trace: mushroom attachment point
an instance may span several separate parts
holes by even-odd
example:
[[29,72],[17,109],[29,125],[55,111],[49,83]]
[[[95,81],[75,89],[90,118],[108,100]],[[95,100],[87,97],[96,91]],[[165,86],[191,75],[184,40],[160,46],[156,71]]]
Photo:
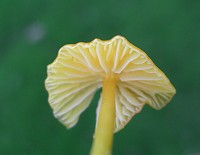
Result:
[[98,104],[97,110],[96,127],[94,136],[94,140],[91,151],[91,155],[110,155],[112,146],[113,133],[118,131],[125,127],[125,126],[135,114],[139,113],[146,103],[155,109],[160,109],[166,105],[172,98],[176,92],[175,89],[166,76],[152,61],[143,51],[127,41],[123,36],[116,36],[110,40],[104,41],[96,39],[89,43],[85,43],[81,42],[76,44],[71,44],[63,46],[59,51],[58,55],[54,62],[48,66],[47,72],[48,76],[45,82],[45,86],[49,94],[49,102],[55,117],[68,128],[73,127],[78,122],[80,115],[89,105],[97,89],[102,88],[102,94]]

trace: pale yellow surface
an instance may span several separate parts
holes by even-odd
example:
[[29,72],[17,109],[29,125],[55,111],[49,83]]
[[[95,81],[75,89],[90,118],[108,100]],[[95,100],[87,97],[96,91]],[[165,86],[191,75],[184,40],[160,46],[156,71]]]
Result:
[[115,123],[116,112],[115,108],[115,104],[116,84],[116,79],[114,78],[104,78],[103,81],[102,98],[101,103],[98,120],[97,122],[97,126],[95,132],[94,139],[91,152],[90,151],[90,155],[111,155],[111,151],[113,138],[113,134]]
[[[53,63],[48,66],[48,76],[45,82],[45,86],[49,93],[49,102],[53,110],[55,117],[68,128],[73,127],[77,122],[81,113],[88,107],[93,97],[96,90],[102,86],[102,80],[105,78],[115,78],[116,80],[115,106],[116,114],[114,132],[118,131],[125,126],[136,113],[140,112],[143,106],[147,104],[156,109],[159,109],[166,105],[172,98],[176,91],[168,79],[162,71],[156,67],[149,57],[144,52],[127,41],[124,37],[117,36],[108,41],[103,41],[96,39],[89,43],[80,43],[63,46],[59,51],[58,56]],[[97,117],[99,116],[98,112],[100,112],[97,108]],[[99,107],[101,103],[99,102]]]

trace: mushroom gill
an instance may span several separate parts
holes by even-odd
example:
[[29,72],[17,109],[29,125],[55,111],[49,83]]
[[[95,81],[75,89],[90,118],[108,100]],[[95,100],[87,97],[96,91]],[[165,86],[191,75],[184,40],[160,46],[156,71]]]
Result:
[[[102,86],[102,79],[109,76],[116,78],[117,82],[115,101],[116,112],[115,131],[117,131],[124,127],[131,118],[142,109],[145,103],[146,103],[156,109],[160,109],[167,104],[175,93],[175,90],[164,73],[157,68],[151,60],[144,52],[127,41],[124,37],[117,36],[108,41],[102,41],[98,39],[93,40],[91,43],[81,43],[66,45],[61,48],[55,61],[48,66],[48,76],[45,83],[47,89],[49,93],[49,102],[54,112],[55,117],[68,128],[73,127],[77,122],[81,113],[88,107],[93,97],[96,90]],[[101,99],[100,98],[99,105],[101,104]],[[97,112],[97,117],[98,115],[98,107]]]
[[[111,96],[115,99],[112,99],[115,108],[113,112],[114,121],[114,127],[113,132],[117,132],[125,126],[136,113],[140,112],[143,106],[147,104],[156,109],[160,109],[168,103],[176,92],[176,90],[165,75],[142,50],[129,43],[123,36],[116,36],[110,40],[104,41],[96,39],[89,43],[81,43],[65,45],[60,49],[57,57],[53,63],[49,65],[47,70],[48,76],[45,82],[46,88],[49,94],[49,102],[55,117],[68,128],[73,127],[78,121],[80,115],[89,105],[97,89],[106,83],[105,85],[111,85],[107,88],[114,93]],[[100,109],[102,103],[102,98],[101,96],[97,110],[97,123],[98,125]],[[108,94],[109,97],[109,91],[105,90]]]

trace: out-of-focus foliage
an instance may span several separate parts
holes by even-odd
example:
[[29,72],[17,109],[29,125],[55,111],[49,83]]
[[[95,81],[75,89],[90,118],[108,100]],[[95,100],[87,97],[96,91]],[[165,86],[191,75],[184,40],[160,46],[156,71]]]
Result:
[[46,66],[54,60],[57,54],[59,48],[65,44],[83,41],[85,42],[93,40],[94,38],[109,39],[118,34],[124,36],[131,42],[145,51],[154,61],[157,66],[163,70],[177,89],[177,93],[172,101],[162,111],[156,111],[147,106],[145,106],[141,113],[135,116],[125,129],[115,135],[115,141],[113,151],[113,155],[130,155],[134,154],[141,155],[194,155],[200,153],[200,119],[199,115],[200,103],[200,32],[200,0],[194,0],[190,1],[184,0],[144,1],[134,1],[110,0],[94,1],[90,0],[84,1],[57,1],[23,0],[19,1],[1,0],[0,3],[0,155],[45,155],[87,155],[90,149],[95,123],[95,114],[99,93],[97,93],[90,107],[83,114],[78,124],[72,129],[68,130],[55,119],[49,106],[47,101],[48,95],[44,88],[44,81],[46,77]]

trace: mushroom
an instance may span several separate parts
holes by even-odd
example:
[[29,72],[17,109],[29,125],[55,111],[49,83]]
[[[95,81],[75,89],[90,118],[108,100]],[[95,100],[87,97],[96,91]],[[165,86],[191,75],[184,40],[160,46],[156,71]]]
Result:
[[110,40],[104,41],[96,39],[89,43],[81,43],[65,45],[60,49],[57,57],[53,63],[49,65],[47,70],[48,76],[45,82],[46,88],[49,94],[49,102],[55,117],[68,128],[75,126],[79,119],[80,115],[89,105],[97,89],[102,88],[102,94],[99,101],[97,109],[96,127],[94,136],[94,140],[91,151],[91,155],[110,155],[112,146],[113,134],[125,127],[125,126],[135,114],[139,113],[146,103],[155,109],[160,109],[166,105],[172,98],[176,91],[173,86],[165,75],[142,50],[129,43],[123,36],[116,36]]

